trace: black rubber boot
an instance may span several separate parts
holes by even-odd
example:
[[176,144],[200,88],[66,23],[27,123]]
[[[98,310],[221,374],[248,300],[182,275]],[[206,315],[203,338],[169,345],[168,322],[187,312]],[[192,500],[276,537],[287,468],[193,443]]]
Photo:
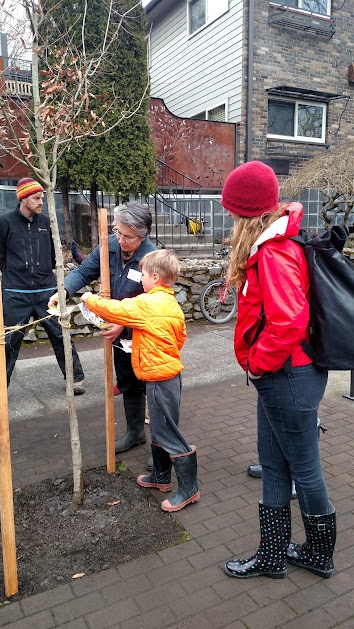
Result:
[[281,579],[287,576],[286,557],[287,550],[291,536],[291,514],[290,505],[281,508],[263,505],[260,501],[259,506],[260,532],[260,544],[256,554],[252,557],[248,559],[234,559],[227,562],[224,567],[225,572],[229,577],[244,578],[248,578],[258,576],[263,576],[275,579]]
[[145,424],[145,394],[133,398],[124,396],[123,397],[127,427],[127,431],[125,435],[115,443],[115,452],[117,453],[124,452],[135,446],[138,446],[146,443]]
[[336,539],[336,513],[333,505],[329,503],[330,513],[322,515],[309,515],[302,513],[306,536],[306,541],[304,544],[290,543],[287,552],[287,558],[288,562],[294,565],[308,570],[324,578],[330,578],[334,572],[333,555]]
[[167,492],[171,490],[172,486],[171,481],[171,471],[172,465],[170,455],[162,448],[155,444],[151,444],[153,464],[153,469],[150,475],[141,475],[137,478],[137,482],[140,486],[148,488],[156,488],[163,492]]
[[248,475],[249,475],[252,477],[258,478],[262,478],[262,466],[259,464],[252,464],[248,466],[247,471]]
[[169,512],[179,511],[187,505],[198,501],[200,497],[197,481],[197,463],[196,448],[192,452],[177,456],[172,456],[171,459],[174,466],[178,484],[178,491],[168,499],[162,502],[161,506],[162,510]]
[[146,464],[146,468],[148,471],[152,471],[153,469],[153,458],[154,457],[150,456],[147,461]]

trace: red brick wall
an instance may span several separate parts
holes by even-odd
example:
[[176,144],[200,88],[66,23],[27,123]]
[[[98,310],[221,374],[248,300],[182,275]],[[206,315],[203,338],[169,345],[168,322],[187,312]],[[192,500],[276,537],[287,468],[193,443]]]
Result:
[[[2,167],[0,170],[0,184],[2,179],[19,179],[23,177],[29,176],[29,169],[13,158],[9,157],[0,149],[0,163]],[[21,136],[21,126],[26,129],[27,123],[27,118],[25,114],[25,110],[29,106],[19,99],[13,99],[11,104],[13,109],[18,112],[17,119],[14,125],[16,135]],[[0,56],[0,91],[4,91],[4,65],[3,58]]]

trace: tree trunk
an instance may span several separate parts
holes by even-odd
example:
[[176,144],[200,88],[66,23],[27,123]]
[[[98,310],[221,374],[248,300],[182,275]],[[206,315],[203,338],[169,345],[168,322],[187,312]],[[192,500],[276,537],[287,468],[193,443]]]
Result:
[[91,183],[90,190],[90,197],[91,219],[91,243],[93,249],[98,245],[98,210],[97,197],[98,187],[95,181]]
[[[74,399],[73,366],[70,332],[70,318],[66,308],[66,294],[64,288],[64,264],[58,224],[55,208],[55,200],[54,191],[56,183],[56,168],[54,167],[50,178],[48,158],[44,146],[43,128],[41,123],[40,108],[41,104],[39,86],[38,55],[37,51],[38,37],[38,13],[32,13],[33,32],[34,32],[32,52],[32,72],[33,106],[34,125],[36,136],[41,177],[41,182],[45,189],[47,194],[48,211],[55,251],[58,291],[64,347],[66,379],[66,390],[71,439],[74,489],[72,502],[70,510],[76,510],[83,502],[84,486],[81,447],[80,443],[78,423]],[[56,164],[57,144],[53,143],[53,160]]]
[[82,461],[82,456],[79,433],[79,427],[74,398],[73,364],[70,331],[70,316],[67,312],[66,305],[66,298],[64,286],[64,265],[59,231],[55,209],[55,201],[53,188],[50,186],[47,190],[47,201],[56,259],[57,285],[58,289],[60,312],[62,313],[60,319],[62,326],[65,360],[67,405],[69,418],[73,469],[73,480],[74,486],[72,502],[70,511],[74,511],[83,503],[84,487],[84,483]]
[[69,189],[67,184],[64,184],[61,189],[63,201],[63,213],[65,229],[66,237],[66,242],[69,247],[73,239],[72,230],[70,211],[69,202]]

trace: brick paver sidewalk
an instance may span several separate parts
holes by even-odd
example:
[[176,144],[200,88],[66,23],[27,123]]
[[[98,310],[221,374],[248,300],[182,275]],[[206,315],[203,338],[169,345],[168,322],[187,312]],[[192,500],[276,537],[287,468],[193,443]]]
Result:
[[[255,390],[247,387],[243,376],[230,381],[186,390],[182,397],[182,427],[191,443],[197,444],[201,501],[175,515],[193,537],[191,541],[59,587],[0,608],[0,627],[45,629],[55,627],[70,629],[156,629],[168,627],[172,629],[271,629],[277,627],[296,629],[354,628],[354,475],[353,460],[354,438],[354,407],[326,402],[321,406],[321,422],[328,430],[321,438],[322,459],[330,495],[338,514],[338,538],[335,556],[336,572],[332,579],[324,580],[308,572],[290,566],[288,578],[278,581],[262,578],[240,580],[227,578],[222,571],[223,562],[233,556],[247,556],[255,550],[259,541],[258,508],[262,482],[246,475],[248,463],[256,462]],[[38,421],[18,422],[11,426],[11,445],[14,467],[14,487],[69,472],[71,467],[66,414]],[[82,414],[80,421],[85,466],[105,465],[103,405]],[[126,453],[122,460],[135,472],[142,472],[147,450],[145,446]],[[303,541],[303,532],[297,502],[293,501],[293,534],[298,541]]]

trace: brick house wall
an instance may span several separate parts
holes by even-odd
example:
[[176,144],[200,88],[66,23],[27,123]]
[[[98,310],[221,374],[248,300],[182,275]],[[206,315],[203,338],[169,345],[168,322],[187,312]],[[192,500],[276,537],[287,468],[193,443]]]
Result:
[[[348,84],[348,66],[354,62],[353,46],[354,2],[340,3],[341,7],[335,10],[336,3],[332,2],[332,16],[335,20],[335,31],[332,37],[304,30],[295,30],[283,24],[278,26],[269,24],[269,17],[272,5],[268,0],[255,0],[253,79],[253,95],[252,156],[247,159],[269,160],[274,159],[288,161],[289,175],[294,175],[307,160],[320,155],[322,152],[354,141],[354,83]],[[297,89],[314,90],[338,95],[343,97],[327,101],[327,118],[325,145],[309,143],[284,141],[279,143],[267,139],[268,111],[268,90],[276,86],[290,86]],[[246,161],[247,85],[248,21],[248,2],[245,0],[243,79],[242,117],[239,132],[239,163]],[[311,13],[304,16],[299,15],[298,23],[303,19],[303,27],[318,23],[329,30],[329,19],[319,17],[311,20]],[[285,10],[277,5],[274,10],[285,14]],[[279,181],[283,176],[278,172]]]
[[[0,152],[0,186],[3,181],[7,186],[9,181],[14,181],[29,176],[29,169],[27,167],[8,155],[4,152]],[[16,113],[16,121],[12,124],[16,134],[19,136],[21,135],[21,129],[26,128],[28,124],[27,112],[29,104],[28,100],[21,99],[14,96],[11,103],[13,109]],[[0,93],[4,93],[5,89],[4,59],[0,55]]]

